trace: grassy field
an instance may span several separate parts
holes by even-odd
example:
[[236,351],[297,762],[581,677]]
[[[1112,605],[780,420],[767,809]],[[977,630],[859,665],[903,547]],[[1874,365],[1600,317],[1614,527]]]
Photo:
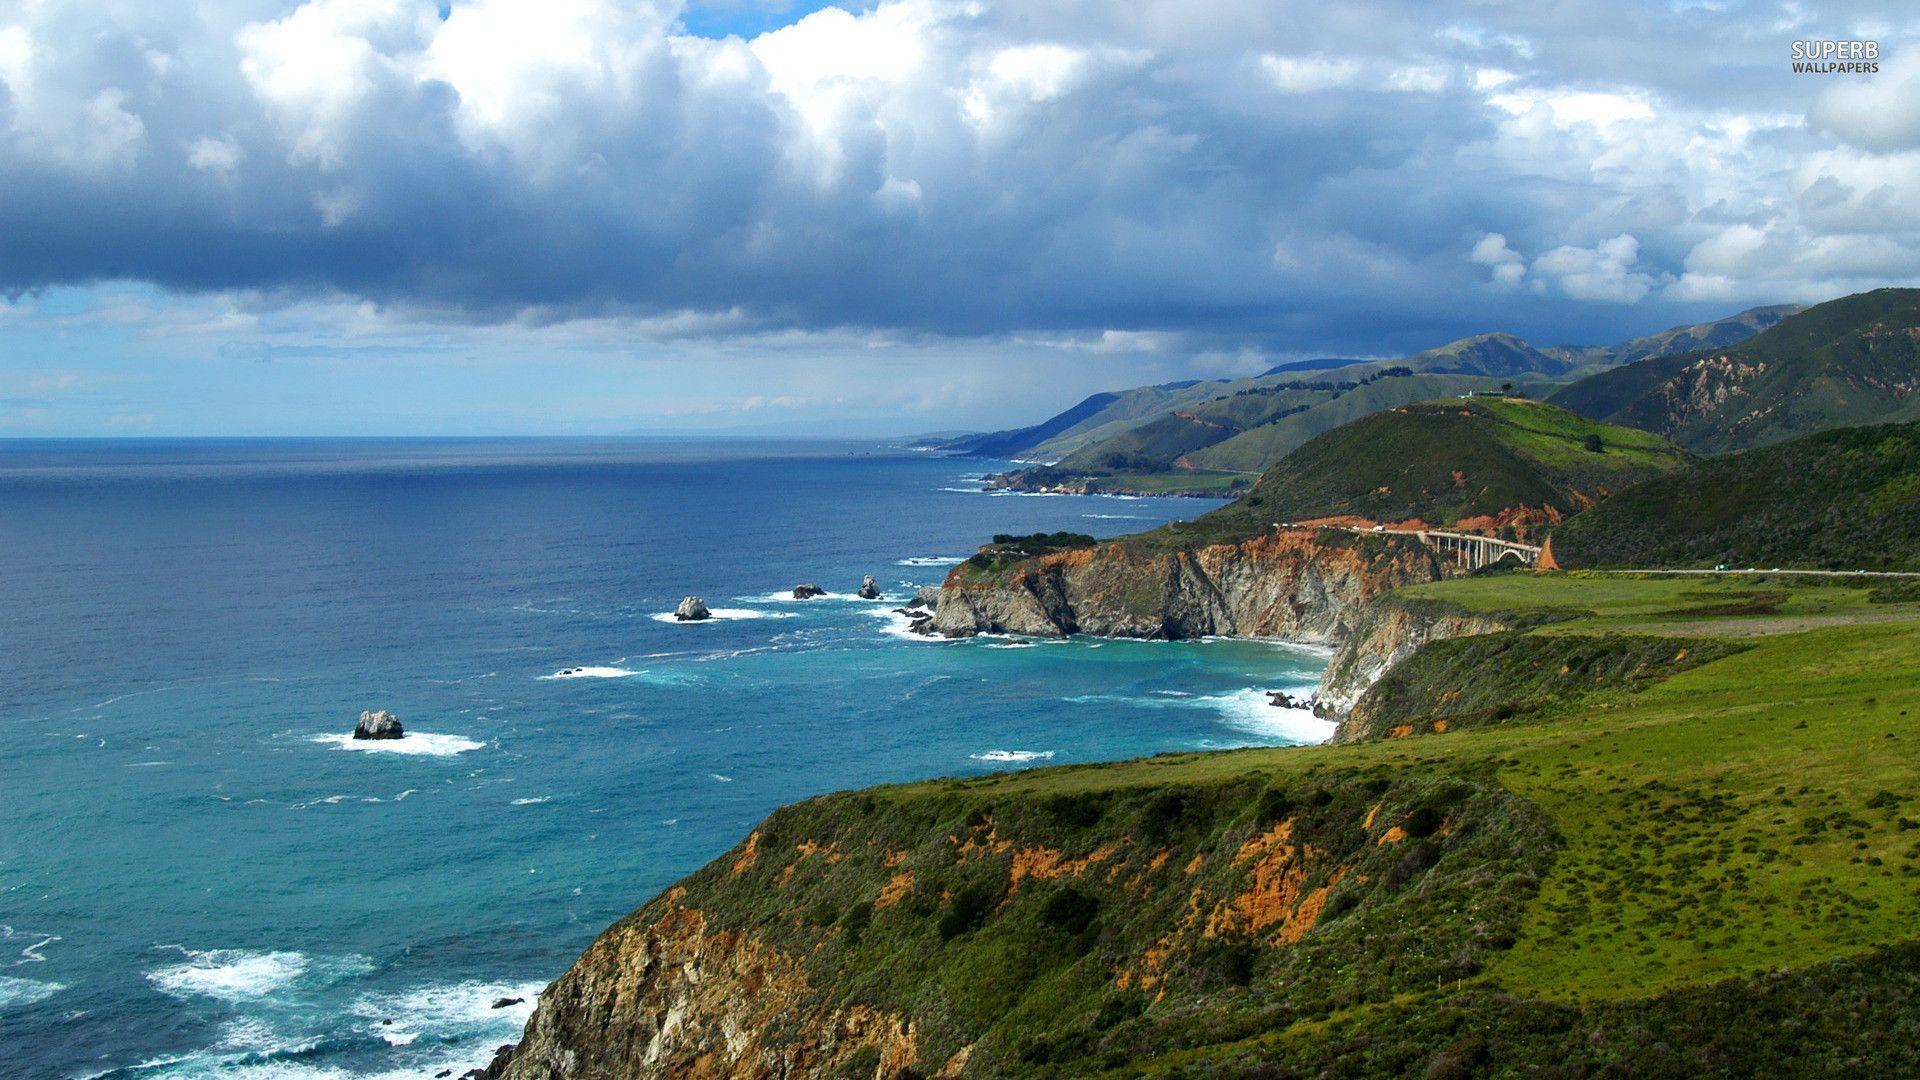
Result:
[[1835,578],[1764,574],[1703,577],[1610,574],[1576,572],[1550,575],[1520,574],[1492,575],[1409,587],[1396,594],[1405,600],[1438,602],[1478,612],[1550,614],[1558,620],[1538,628],[1537,633],[1639,633],[1678,636],[1750,636],[1920,618],[1920,603],[1878,603],[1875,590],[1885,587]]

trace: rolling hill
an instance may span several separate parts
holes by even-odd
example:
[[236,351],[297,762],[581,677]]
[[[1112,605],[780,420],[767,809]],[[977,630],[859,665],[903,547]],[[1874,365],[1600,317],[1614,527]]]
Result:
[[1760,446],[1842,426],[1920,419],[1920,290],[1887,288],[1837,299],[1789,316],[1738,345],[1649,358],[1588,377],[1556,393],[1550,400],[1583,415],[1658,432],[1695,452],[1713,454]]
[[1687,470],[1642,482],[1571,518],[1552,534],[1554,558],[1564,567],[1770,567],[1920,571],[1920,424],[1896,424],[1840,429],[1701,462]]
[[1348,518],[1357,523],[1423,521],[1431,525],[1481,530],[1510,529],[1520,536],[1578,512],[1604,496],[1686,465],[1686,456],[1661,436],[1589,420],[1553,406],[1521,398],[1428,401],[1367,416],[1307,441],[1266,472],[1242,498],[1193,522],[1209,531],[1258,532],[1276,523]]
[[1528,374],[1553,376],[1565,373],[1573,365],[1568,358],[1550,355],[1512,334],[1495,332],[1476,335],[1407,357],[1397,363],[1418,372],[1508,377]]

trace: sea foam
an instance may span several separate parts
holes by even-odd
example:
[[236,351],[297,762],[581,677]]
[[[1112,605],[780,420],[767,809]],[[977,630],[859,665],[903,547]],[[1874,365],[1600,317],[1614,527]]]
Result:
[[260,951],[236,949],[189,950],[169,945],[183,954],[187,960],[148,972],[145,977],[157,988],[176,997],[199,996],[234,1002],[266,997],[282,992],[302,980],[332,981],[364,974],[372,969],[372,963],[360,955],[316,959],[296,951]]
[[[1241,731],[1268,739],[1278,739],[1290,744],[1316,744],[1325,742],[1333,736],[1337,727],[1336,722],[1317,717],[1311,709],[1275,707],[1270,702],[1268,689],[1248,688],[1226,694],[1194,697],[1181,702],[1210,708],[1217,711],[1227,725]],[[1301,697],[1309,695],[1314,688],[1310,686],[1282,688]]]
[[[409,1046],[424,1036],[434,1040],[470,1039],[490,1032],[506,1038],[518,1033],[533,1011],[544,984],[470,981],[450,984],[429,984],[394,993],[365,995],[352,1004],[351,1013],[367,1022],[367,1030],[393,1046]],[[515,998],[521,1001],[494,1009],[493,1002]]]
[[584,666],[564,669],[551,674],[538,676],[540,680],[555,680],[589,678],[623,678],[642,674],[642,672],[617,666]]
[[37,1003],[65,989],[64,984],[0,975],[0,1014],[15,1008],[20,1008]]
[[985,762],[1004,763],[1020,763],[1041,760],[1051,760],[1055,755],[1055,751],[1049,750],[1044,751],[995,749],[968,755],[971,759]]
[[451,756],[483,748],[486,744],[460,735],[420,732],[408,732],[398,739],[356,739],[349,733],[317,735],[311,741],[344,750],[385,753],[414,756]]
[[677,618],[672,611],[650,614],[652,620],[679,625],[702,625],[714,622],[769,618],[790,618],[795,616],[793,612],[771,612],[757,609],[735,608],[709,608],[710,618],[695,620],[682,620]]

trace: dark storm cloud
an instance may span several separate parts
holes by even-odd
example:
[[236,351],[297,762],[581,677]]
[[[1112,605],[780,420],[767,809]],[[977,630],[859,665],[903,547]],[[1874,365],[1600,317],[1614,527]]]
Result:
[[[1803,120],[1820,87],[1784,74],[1785,40],[1800,32],[1848,36],[1872,14],[1845,7],[1478,4],[1449,15],[1428,4],[986,5],[907,0],[855,15],[830,8],[754,42],[687,37],[675,9],[590,0],[456,2],[449,15],[408,0],[309,0],[308,4],[106,5],[51,0],[0,20],[0,289],[134,278],[175,290],[360,297],[411,315],[464,322],[724,312],[728,332],[848,327],[952,337],[1166,330],[1191,348],[1379,351],[1496,326],[1548,340],[1610,340],[1631,327],[1916,272],[1914,234],[1885,236],[1875,256],[1826,251],[1797,204],[1810,191],[1828,219],[1916,184],[1910,146],[1879,133],[1850,147],[1844,100],[1813,130]],[[1811,251],[1797,270],[1742,271],[1767,246]]]

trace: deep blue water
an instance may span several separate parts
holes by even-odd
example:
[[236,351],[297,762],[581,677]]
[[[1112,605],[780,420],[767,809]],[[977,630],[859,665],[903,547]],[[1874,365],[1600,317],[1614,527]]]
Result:
[[[1267,707],[1253,688],[1311,686],[1323,662],[1316,654],[1268,643],[932,642],[904,636],[889,604],[775,598],[805,580],[845,595],[870,571],[897,602],[992,533],[1064,529],[1115,535],[1203,512],[1208,501],[992,496],[972,490],[981,465],[854,444],[649,441],[286,441],[0,442],[0,1076],[419,1076],[480,1063],[518,1031],[535,995],[608,923],[724,850],[775,805],[820,792],[886,781],[1314,737],[1314,722]],[[414,732],[393,751],[342,748],[358,712],[388,707]],[[688,592],[730,617],[694,626],[660,620]],[[550,677],[586,665],[594,677]]]

